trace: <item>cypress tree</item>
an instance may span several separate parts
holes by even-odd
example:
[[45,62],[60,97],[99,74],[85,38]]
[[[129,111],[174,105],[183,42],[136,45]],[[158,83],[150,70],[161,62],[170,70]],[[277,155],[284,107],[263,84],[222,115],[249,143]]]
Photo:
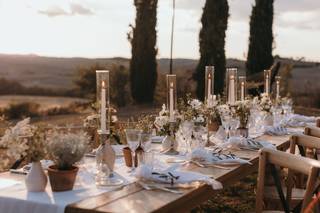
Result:
[[250,29],[249,46],[246,66],[248,74],[252,74],[256,73],[261,72],[265,69],[268,69],[273,63],[272,49],[273,43],[273,34],[272,30],[273,20],[273,0],[256,0],[255,5],[252,9],[252,13],[250,19]]
[[201,20],[202,26],[199,36],[200,56],[200,60],[198,65],[194,74],[194,78],[197,82],[197,97],[203,100],[204,96],[204,92],[205,66],[209,65],[213,65],[215,68],[215,77],[214,88],[216,94],[221,94],[223,91],[225,75],[226,66],[225,45],[225,38],[228,22],[229,12],[228,14],[229,8],[227,0],[206,0]]
[[131,33],[128,34],[128,40],[130,41],[132,48],[132,57],[130,63],[130,77],[131,93],[134,100],[138,103],[148,103],[153,102],[154,94],[157,78],[157,66],[156,57],[157,53],[156,44],[156,28],[155,30],[157,19],[157,6],[158,0],[134,0],[134,4],[136,8],[136,13],[135,26],[130,25],[132,29]]

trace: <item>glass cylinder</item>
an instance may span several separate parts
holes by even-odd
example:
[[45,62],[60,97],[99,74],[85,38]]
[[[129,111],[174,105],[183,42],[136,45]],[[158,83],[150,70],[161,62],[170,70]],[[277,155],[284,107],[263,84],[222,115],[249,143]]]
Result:
[[227,75],[226,79],[226,83],[227,99],[227,103],[231,105],[234,105],[237,99],[237,79],[238,79],[237,75],[238,71],[237,68],[227,68],[227,70],[226,75]]
[[280,89],[281,77],[280,76],[276,76],[275,78],[276,82],[276,99],[279,99],[280,97]]
[[205,69],[205,99],[206,103],[211,99],[214,94],[214,66],[206,66]]
[[270,92],[271,78],[271,70],[264,70],[264,93],[268,94],[269,96]]
[[176,84],[176,75],[169,75],[168,73],[167,78],[167,109],[169,109],[169,118],[170,122],[174,122],[175,121],[175,117],[174,114],[176,110],[177,104]]
[[239,82],[239,96],[241,101],[244,101],[246,96],[247,91],[246,90],[246,76],[239,76],[238,80]]
[[110,89],[109,80],[109,71],[107,70],[96,70],[96,92],[97,110],[100,115],[100,119],[99,128],[103,134],[108,134],[110,130],[110,96],[109,87]]

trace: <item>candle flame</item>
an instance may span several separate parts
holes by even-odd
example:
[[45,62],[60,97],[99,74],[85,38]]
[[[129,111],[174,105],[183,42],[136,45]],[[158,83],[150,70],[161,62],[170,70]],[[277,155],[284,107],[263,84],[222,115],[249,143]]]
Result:
[[105,81],[102,81],[102,88],[105,88]]
[[208,76],[209,80],[211,78],[211,74],[209,72]]
[[244,82],[241,82],[241,85],[244,86]]
[[173,88],[173,82],[170,82],[170,87]]

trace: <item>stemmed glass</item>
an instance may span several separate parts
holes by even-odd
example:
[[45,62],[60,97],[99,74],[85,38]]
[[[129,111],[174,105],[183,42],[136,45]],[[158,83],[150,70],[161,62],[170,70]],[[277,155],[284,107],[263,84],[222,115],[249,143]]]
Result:
[[226,133],[226,139],[230,138],[229,137],[230,131],[230,124],[231,116],[226,114],[224,115],[222,115],[221,118],[222,125]]
[[126,129],[125,131],[128,145],[131,151],[132,155],[132,165],[131,172],[133,173],[135,169],[135,163],[134,165],[136,155],[135,154],[136,150],[139,146],[141,137],[141,130],[137,129]]
[[148,132],[145,132],[141,133],[141,144],[140,142],[141,148],[142,148],[144,152],[149,152],[151,149],[152,137],[152,133]]

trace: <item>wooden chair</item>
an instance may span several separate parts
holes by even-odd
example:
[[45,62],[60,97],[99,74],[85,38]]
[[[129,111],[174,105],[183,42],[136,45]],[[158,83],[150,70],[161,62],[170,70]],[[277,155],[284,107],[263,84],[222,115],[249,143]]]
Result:
[[[302,157],[288,153],[266,148],[265,149],[260,150],[259,163],[259,168],[257,189],[256,202],[256,212],[261,213],[263,209],[264,192],[265,186],[264,187],[265,180],[266,166],[269,165],[271,169],[272,176],[275,182],[278,194],[280,198],[285,212],[290,212],[290,204],[292,188],[292,184],[288,184],[287,192],[287,196],[285,197],[281,184],[281,181],[278,173],[276,167],[283,167],[289,169],[289,176],[292,170],[306,175],[308,176],[306,189],[304,195],[301,205],[293,209],[297,212],[304,212],[307,208],[308,204],[312,201],[313,193],[314,195],[316,183],[320,169],[320,162],[315,160]],[[291,141],[295,141],[291,143],[296,143],[296,139]],[[300,207],[300,210],[297,209]]]
[[320,119],[317,119],[316,122],[316,126],[319,127],[320,127]]
[[305,136],[306,135],[320,138],[320,128],[318,127],[306,127],[304,131]]

